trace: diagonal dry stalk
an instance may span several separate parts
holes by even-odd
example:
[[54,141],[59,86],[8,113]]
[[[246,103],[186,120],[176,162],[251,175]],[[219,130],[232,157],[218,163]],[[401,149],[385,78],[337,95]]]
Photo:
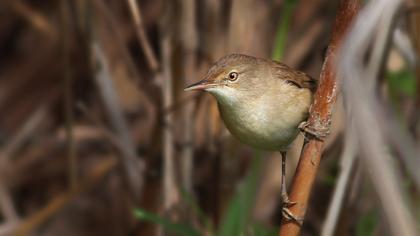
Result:
[[[337,86],[335,64],[336,57],[338,48],[342,42],[345,35],[350,26],[352,21],[358,10],[360,2],[359,0],[343,0],[340,5],[336,18],[330,43],[320,77],[318,89],[314,97],[314,102],[311,108],[308,123],[310,129],[319,130],[324,130],[330,127],[332,109],[337,97]],[[308,140],[304,145],[298,166],[291,187],[290,200],[297,203],[290,208],[291,213],[298,217],[303,217],[305,214],[310,194],[316,175],[320,162],[322,151],[323,153],[324,142],[310,135],[306,135]],[[301,227],[294,222],[290,221],[284,223],[280,230],[279,236],[288,236],[299,235]]]
[[92,41],[93,56],[97,59],[99,65],[101,66],[95,77],[95,81],[100,93],[105,108],[117,137],[121,140],[121,163],[124,171],[124,175],[134,199],[138,199],[140,195],[143,184],[143,179],[142,177],[144,172],[145,164],[143,160],[137,157],[134,142],[130,134],[128,126],[122,112],[122,110],[119,104],[119,99],[116,93],[109,69],[109,62],[103,51],[102,46],[98,41]]
[[130,10],[133,20],[135,24],[137,37],[140,44],[144,52],[148,65],[151,70],[155,72],[157,71],[159,67],[159,63],[155,54],[152,49],[150,41],[147,39],[146,30],[145,30],[142,18],[140,7],[136,0],[128,0],[128,2]]

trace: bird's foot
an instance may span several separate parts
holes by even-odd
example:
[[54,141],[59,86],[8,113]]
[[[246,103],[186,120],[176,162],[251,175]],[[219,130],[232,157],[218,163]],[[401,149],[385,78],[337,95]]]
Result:
[[290,222],[291,221],[297,224],[301,227],[303,224],[303,217],[297,217],[291,213],[289,209],[285,206],[283,206],[282,211],[283,220],[286,222]]
[[291,200],[288,197],[287,193],[283,193],[282,196],[282,201],[283,207],[288,207],[292,206],[296,204],[296,202],[289,201]]
[[323,140],[329,135],[330,131],[328,127],[323,126],[319,125],[319,126],[310,125],[307,121],[304,121],[300,123],[298,127],[301,132],[303,132],[307,133],[311,135],[317,139],[322,141]]
[[303,218],[294,216],[290,211],[288,208],[296,204],[297,202],[290,201],[286,192],[286,194],[283,193],[282,196],[282,216],[284,221],[287,222],[292,221],[296,223],[300,226],[302,226],[303,222]]

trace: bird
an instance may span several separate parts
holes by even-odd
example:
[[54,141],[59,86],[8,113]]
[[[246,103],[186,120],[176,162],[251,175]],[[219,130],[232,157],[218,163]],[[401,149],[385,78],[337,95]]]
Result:
[[304,127],[317,85],[317,80],[303,72],[294,69],[282,63],[270,59],[260,58],[248,55],[235,53],[222,57],[212,65],[203,79],[185,88],[184,91],[199,90],[204,90],[215,97],[221,117],[230,133],[241,142],[255,148],[270,151],[279,151],[282,158],[282,169],[281,192],[283,205],[282,209],[283,217],[288,220],[293,220],[301,224],[301,219],[291,214],[288,208],[296,203],[290,201],[287,192],[285,175],[286,171],[286,154],[291,144],[299,133],[299,128]]

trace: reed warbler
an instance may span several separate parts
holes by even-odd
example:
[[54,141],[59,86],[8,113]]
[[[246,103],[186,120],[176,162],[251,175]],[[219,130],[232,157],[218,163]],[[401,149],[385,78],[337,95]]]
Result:
[[283,215],[286,219],[300,221],[286,209],[295,203],[289,201],[285,180],[286,162],[286,152],[299,132],[299,125],[307,119],[309,110],[317,84],[315,80],[306,74],[296,70],[276,61],[239,54],[231,54],[220,59],[212,65],[204,79],[187,87],[184,91],[195,90],[205,90],[216,98],[221,116],[228,130],[242,142],[256,148],[264,150],[279,151],[282,157],[282,177],[281,186],[283,205]]

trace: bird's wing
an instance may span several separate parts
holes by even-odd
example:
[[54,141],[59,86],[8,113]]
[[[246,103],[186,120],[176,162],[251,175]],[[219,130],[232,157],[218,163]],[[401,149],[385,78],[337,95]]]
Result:
[[317,86],[317,80],[303,72],[292,69],[288,66],[282,63],[276,61],[272,61],[275,69],[275,72],[279,78],[283,79],[288,82],[300,88],[305,88],[310,90],[315,93]]

